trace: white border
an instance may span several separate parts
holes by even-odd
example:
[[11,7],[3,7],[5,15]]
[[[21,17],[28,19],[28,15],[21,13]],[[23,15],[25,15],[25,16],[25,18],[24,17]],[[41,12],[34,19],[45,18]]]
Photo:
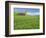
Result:
[[[43,6],[41,5],[39,7],[38,5],[19,5],[19,4],[16,4],[16,5],[11,5],[10,9],[11,11],[10,11],[10,14],[11,14],[10,18],[11,20],[9,20],[10,21],[10,27],[9,28],[10,28],[10,35],[12,35],[12,34],[42,33],[43,32]],[[15,14],[13,13],[14,11],[13,8],[17,7],[16,8],[39,8],[40,9],[40,29],[28,29],[28,30],[14,30],[14,16],[13,15]],[[13,14],[13,15],[12,15]]]

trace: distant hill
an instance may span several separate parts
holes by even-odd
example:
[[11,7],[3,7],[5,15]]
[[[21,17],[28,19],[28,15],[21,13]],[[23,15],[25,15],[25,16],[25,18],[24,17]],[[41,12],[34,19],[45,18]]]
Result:
[[41,15],[38,13],[33,13],[27,12],[26,15]]

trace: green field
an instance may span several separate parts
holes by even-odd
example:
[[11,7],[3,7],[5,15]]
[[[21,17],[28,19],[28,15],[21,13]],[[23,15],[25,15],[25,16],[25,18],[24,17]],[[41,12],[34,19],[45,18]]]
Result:
[[39,16],[26,16],[28,15],[24,16],[14,14],[14,30],[19,29],[39,29],[39,19],[40,21]]

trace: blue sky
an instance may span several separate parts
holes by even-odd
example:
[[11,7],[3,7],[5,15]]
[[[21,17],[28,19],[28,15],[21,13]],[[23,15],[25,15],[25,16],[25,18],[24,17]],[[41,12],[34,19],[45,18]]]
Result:
[[36,8],[14,8],[14,12],[23,12],[27,11],[25,12],[35,13],[39,13],[40,11],[40,9]]

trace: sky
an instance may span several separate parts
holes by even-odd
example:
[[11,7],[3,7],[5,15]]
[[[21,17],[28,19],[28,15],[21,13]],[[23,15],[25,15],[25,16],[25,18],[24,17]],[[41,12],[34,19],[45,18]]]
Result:
[[40,11],[40,9],[36,8],[14,8],[14,12],[21,12],[22,13],[26,11],[26,12],[33,13],[39,13]]

